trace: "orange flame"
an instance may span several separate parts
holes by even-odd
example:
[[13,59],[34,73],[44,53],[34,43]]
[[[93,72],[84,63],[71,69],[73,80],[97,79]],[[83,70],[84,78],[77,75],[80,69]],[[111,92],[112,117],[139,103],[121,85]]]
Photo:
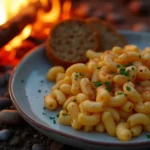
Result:
[[[41,20],[41,21],[51,23],[49,22],[53,22],[57,21],[60,15],[61,9],[61,5],[59,0],[51,0],[52,6],[52,8],[50,12],[46,13],[43,12],[45,11],[41,11],[39,12],[39,16]],[[47,2],[43,1],[44,3],[43,2],[44,6],[46,3]]]
[[4,24],[7,20],[11,18],[17,14],[19,10],[22,10],[20,9],[28,4],[28,1],[26,0],[17,0],[17,3],[16,0],[0,0],[0,25]]
[[24,40],[30,35],[32,27],[31,25],[27,25],[19,35],[17,36],[6,45],[5,48],[6,51],[10,51],[15,47],[20,46],[23,40]]
[[71,10],[70,12],[72,4],[71,1],[68,0],[64,2],[62,10],[63,14],[62,12],[62,19],[65,20],[70,18],[71,16],[71,12],[70,14]]

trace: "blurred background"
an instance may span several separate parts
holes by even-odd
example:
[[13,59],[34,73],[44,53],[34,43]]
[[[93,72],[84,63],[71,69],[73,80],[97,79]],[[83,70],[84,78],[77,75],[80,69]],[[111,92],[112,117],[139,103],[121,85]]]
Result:
[[117,30],[121,29],[126,30],[132,30],[136,32],[150,32],[150,0],[17,0],[17,4],[15,0],[0,0],[0,65],[6,65],[10,64],[13,66],[17,65],[20,59],[25,53],[37,45],[42,43],[46,40],[49,33],[50,27],[58,21],[67,19],[72,18],[83,18],[96,17],[104,21],[105,21]]

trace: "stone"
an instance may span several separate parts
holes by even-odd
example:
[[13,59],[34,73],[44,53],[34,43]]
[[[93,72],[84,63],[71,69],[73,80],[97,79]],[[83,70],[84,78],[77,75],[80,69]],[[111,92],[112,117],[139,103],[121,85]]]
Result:
[[7,129],[4,129],[0,131],[0,141],[7,141],[11,136],[11,132]]
[[15,136],[9,141],[9,145],[13,146],[16,145],[21,145],[22,144],[20,140],[20,137],[16,136]]
[[5,82],[6,83],[8,83],[10,78],[11,74],[12,73],[8,72],[4,74]]
[[102,20],[105,20],[106,15],[103,11],[97,10],[93,12],[93,16]]
[[0,86],[2,87],[6,85],[5,78],[3,74],[1,77],[0,75]]
[[32,150],[45,150],[45,149],[42,145],[38,144],[34,144],[32,147]]
[[10,95],[8,91],[4,93],[4,96],[10,98]]
[[5,66],[1,65],[0,66],[0,72],[5,72]]
[[0,109],[2,109],[6,107],[11,105],[12,103],[10,98],[6,97],[0,96]]
[[23,123],[24,123],[24,121],[21,117],[16,110],[2,110],[0,113],[0,122],[7,125],[19,125]]
[[12,70],[14,67],[10,65],[8,65],[6,66],[5,67],[6,72],[8,70]]
[[123,23],[125,20],[123,16],[121,14],[117,13],[108,13],[106,16],[106,21],[110,22],[111,23]]
[[105,7],[103,8],[106,13],[109,13],[115,11],[115,5],[112,3],[107,3],[103,6]]
[[133,31],[140,32],[150,32],[150,29],[149,25],[143,24],[145,23],[136,23],[138,24],[134,24],[132,28]]
[[140,15],[149,15],[150,13],[149,9],[150,7],[150,1],[144,1],[141,0],[137,1],[131,1],[129,4],[129,9],[133,14]]
[[50,150],[61,150],[63,148],[63,144],[62,144],[58,142],[55,141],[51,143]]

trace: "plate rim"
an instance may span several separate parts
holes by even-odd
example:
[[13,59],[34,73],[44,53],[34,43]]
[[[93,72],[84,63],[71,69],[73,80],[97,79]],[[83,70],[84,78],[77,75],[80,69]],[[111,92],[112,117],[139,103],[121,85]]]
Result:
[[[44,50],[45,44],[41,44],[32,49],[24,55],[24,56],[20,61],[20,62],[13,70],[9,80],[8,90],[12,101],[21,117],[28,122],[34,126],[35,126],[41,129],[50,132],[48,133],[52,132],[53,134],[57,134],[63,136],[67,138],[72,138],[73,140],[77,140],[86,144],[90,144],[100,146],[118,146],[116,147],[123,146],[129,147],[134,146],[141,146],[146,144],[150,144],[150,141],[144,141],[134,142],[130,143],[130,141],[128,142],[124,142],[120,141],[120,143],[109,142],[105,141],[106,142],[96,141],[91,141],[91,140],[76,136],[66,133],[65,133],[56,129],[50,128],[52,127],[47,127],[34,119],[27,115],[25,111],[19,105],[16,98],[15,99],[15,94],[14,94],[12,86],[13,86],[13,79],[17,71],[24,62],[25,60],[26,62],[26,58],[33,55],[38,51]],[[119,30],[120,33],[124,34],[128,34],[145,35],[150,37],[150,35],[149,33],[141,32],[135,32],[128,30]]]

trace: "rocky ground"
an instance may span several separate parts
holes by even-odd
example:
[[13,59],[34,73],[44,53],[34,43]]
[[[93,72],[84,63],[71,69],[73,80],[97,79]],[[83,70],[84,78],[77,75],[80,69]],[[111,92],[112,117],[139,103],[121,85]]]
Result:
[[80,150],[75,148],[64,145],[45,136],[35,130],[22,119],[13,105],[10,98],[8,91],[8,82],[11,72],[13,68],[9,66],[0,66],[0,114],[0,150],[71,150],[69,149],[76,150]]

